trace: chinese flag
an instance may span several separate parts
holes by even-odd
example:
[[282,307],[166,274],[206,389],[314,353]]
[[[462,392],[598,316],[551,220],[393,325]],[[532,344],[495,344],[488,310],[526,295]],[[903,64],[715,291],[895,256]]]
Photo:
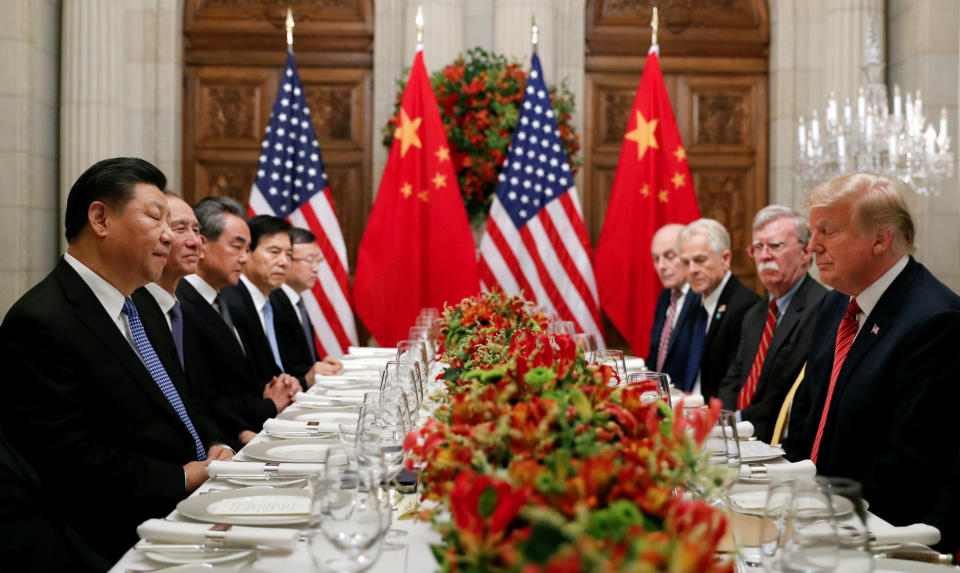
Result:
[[422,52],[417,52],[403,96],[394,139],[376,198],[359,248],[353,294],[356,312],[379,344],[389,346],[407,338],[409,327],[413,326],[420,310],[425,307],[442,307],[445,302],[455,303],[479,290],[475,245],[463,203],[437,104],[423,61]]
[[663,288],[653,266],[650,248],[654,233],[665,224],[674,223],[686,224],[700,217],[685,152],[666,91],[656,49],[649,52],[631,112],[618,163],[604,224],[595,254],[595,270],[601,306],[627,341],[634,355],[646,356],[657,296]]

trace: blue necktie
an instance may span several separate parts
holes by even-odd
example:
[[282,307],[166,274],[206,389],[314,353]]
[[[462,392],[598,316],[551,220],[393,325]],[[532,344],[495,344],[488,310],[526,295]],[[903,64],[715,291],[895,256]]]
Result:
[[181,308],[178,300],[169,311],[171,326],[171,331],[182,369],[185,368],[183,348],[183,317]]
[[136,347],[151,376],[190,433],[195,443],[197,458],[200,462],[207,459],[206,451],[179,395],[172,381],[168,375],[147,336],[133,301],[129,297],[124,300],[123,313],[127,315],[130,328]]
[[683,381],[685,386],[680,389],[687,392],[692,390],[696,380],[704,348],[706,335],[707,315],[706,311],[702,304],[699,304],[695,312],[693,329],[688,359],[688,364],[686,372],[686,380]]
[[272,305],[268,299],[264,304],[263,311],[265,327],[265,331],[274,359],[276,364],[281,371],[284,371],[278,345],[275,330]]

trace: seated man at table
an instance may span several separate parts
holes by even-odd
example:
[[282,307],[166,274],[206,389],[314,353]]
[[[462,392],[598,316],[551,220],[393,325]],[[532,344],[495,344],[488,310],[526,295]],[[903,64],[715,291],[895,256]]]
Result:
[[265,420],[275,416],[291,403],[290,388],[299,388],[298,382],[288,374],[258,376],[248,351],[243,346],[221,292],[238,282],[242,268],[248,257],[250,233],[244,218],[244,208],[236,201],[227,197],[211,196],[200,200],[192,211],[196,218],[203,247],[203,258],[198,262],[196,274],[188,275],[176,285],[176,294],[182,305],[184,324],[184,355],[186,371],[192,388],[210,404],[222,428],[232,440],[247,443],[259,432]]
[[689,381],[687,387],[678,386],[681,390],[702,395],[707,402],[718,395],[720,381],[726,373],[733,358],[740,338],[740,332],[744,313],[761,299],[737,279],[730,271],[731,254],[729,234],[722,224],[712,219],[702,218],[687,225],[679,234],[679,255],[685,267],[691,290],[701,296],[700,305],[694,309],[694,319],[687,370]]
[[903,196],[911,192],[904,182],[883,176],[861,173],[836,178],[816,186],[808,198],[809,219],[813,232],[809,246],[824,283],[837,289],[823,296],[808,359],[805,378],[794,401],[790,432],[784,445],[790,460],[812,459],[821,475],[842,476],[861,481],[872,512],[897,526],[928,521],[945,490],[954,486],[949,477],[960,446],[955,427],[956,408],[960,398],[958,341],[960,337],[960,298],[909,255],[914,249],[914,223]]
[[316,375],[334,375],[342,369],[342,363],[329,355],[318,360],[315,331],[303,297],[317,282],[317,274],[323,259],[316,237],[309,230],[293,227],[289,232],[292,243],[292,253],[285,281],[280,288],[270,292],[269,299],[273,306],[274,321],[281,359],[289,373],[304,380],[306,386],[313,386]]
[[777,418],[784,400],[806,361],[819,302],[827,290],[807,274],[812,256],[805,250],[811,234],[805,218],[791,208],[771,204],[760,210],[754,218],[752,243],[748,251],[754,259],[760,280],[770,295],[756,304],[745,315],[741,330],[741,337],[736,356],[720,385],[720,395],[724,408],[737,412],[737,419],[752,422],[757,438],[766,442],[771,440]]
[[15,303],[0,326],[0,358],[6,369],[3,424],[11,443],[33,465],[54,509],[89,545],[109,559],[117,559],[136,539],[135,527],[146,518],[164,515],[205,480],[208,460],[231,456],[228,449],[213,444],[222,440],[213,424],[193,407],[181,372],[165,370],[157,355],[174,352],[171,348],[154,347],[143,333],[146,325],[129,297],[136,288],[159,278],[169,251],[168,207],[162,190],[166,177],[155,167],[139,158],[116,158],[98,162],[81,175],[68,193],[65,215],[66,253],[51,273]]
[[692,386],[691,379],[696,376],[696,372],[688,373],[687,368],[694,321],[695,310],[700,304],[700,295],[691,291],[686,280],[686,269],[678,254],[678,235],[685,226],[678,224],[669,224],[660,228],[654,235],[651,245],[651,254],[656,271],[664,288],[658,298],[651,333],[651,340],[646,363],[649,369],[668,374],[676,387],[684,388]]

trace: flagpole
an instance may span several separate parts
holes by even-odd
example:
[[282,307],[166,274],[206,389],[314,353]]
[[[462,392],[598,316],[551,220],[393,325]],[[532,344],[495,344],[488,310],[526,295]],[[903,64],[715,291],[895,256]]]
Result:
[[658,32],[659,30],[659,14],[658,7],[654,6],[650,25],[652,31],[651,44],[649,52],[655,52],[659,56]]
[[288,6],[286,16],[286,20],[285,24],[286,28],[286,39],[288,47],[288,51],[291,52],[293,51],[293,29],[295,24],[292,12],[292,8]]
[[531,32],[532,50],[535,55],[538,50],[539,32],[539,28],[536,17],[535,13],[533,13],[531,21]]
[[423,8],[420,4],[417,9],[417,14],[415,19],[417,36],[417,46],[416,51],[419,52],[423,50],[423,31],[424,27]]

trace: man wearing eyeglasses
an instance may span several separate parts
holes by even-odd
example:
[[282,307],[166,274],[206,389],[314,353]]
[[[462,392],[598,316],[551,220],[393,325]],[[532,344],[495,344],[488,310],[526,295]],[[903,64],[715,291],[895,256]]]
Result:
[[316,375],[334,375],[342,369],[342,362],[328,355],[319,360],[314,331],[306,304],[302,295],[313,287],[318,278],[318,272],[324,259],[314,234],[308,230],[294,227],[288,232],[292,241],[292,252],[285,282],[280,288],[273,291],[269,297],[274,309],[274,322],[281,358],[288,372],[304,381],[306,386],[313,385]]
[[737,353],[720,385],[720,396],[725,408],[737,412],[738,421],[751,421],[758,439],[769,442],[783,401],[804,364],[811,340],[817,305],[827,290],[808,275],[811,255],[806,249],[811,233],[805,218],[791,208],[772,204],[757,212],[753,224],[753,242],[748,249],[756,264],[758,276],[768,292],[768,296],[749,309],[744,316]]

